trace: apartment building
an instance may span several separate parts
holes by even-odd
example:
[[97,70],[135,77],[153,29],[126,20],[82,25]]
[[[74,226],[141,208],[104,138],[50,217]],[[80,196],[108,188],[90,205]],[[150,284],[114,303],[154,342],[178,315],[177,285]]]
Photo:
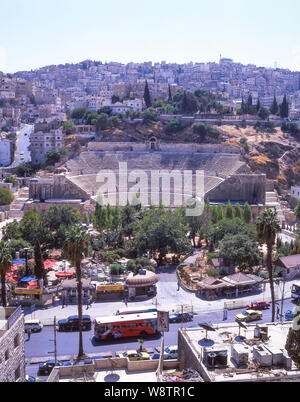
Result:
[[63,144],[63,134],[61,129],[52,129],[46,132],[40,131],[31,134],[31,158],[34,165],[40,164],[44,164],[46,161],[47,153],[53,150],[61,151]]
[[25,382],[25,342],[24,319],[21,307],[15,308],[6,308],[0,307],[0,382]]

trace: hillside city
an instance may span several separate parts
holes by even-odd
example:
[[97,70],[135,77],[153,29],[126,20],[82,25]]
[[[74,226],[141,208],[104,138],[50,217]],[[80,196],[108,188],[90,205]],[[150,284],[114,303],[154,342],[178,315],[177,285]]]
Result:
[[300,276],[300,72],[242,64],[221,56],[218,63],[123,63],[85,60],[77,64],[52,65],[34,70],[0,74],[0,274],[1,278],[0,337],[0,382],[7,382],[240,382],[298,382],[300,378],[300,331],[299,326]]

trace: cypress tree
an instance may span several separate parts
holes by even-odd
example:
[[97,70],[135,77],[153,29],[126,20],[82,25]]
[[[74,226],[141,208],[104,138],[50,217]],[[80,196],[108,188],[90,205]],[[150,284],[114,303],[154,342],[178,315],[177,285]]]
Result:
[[271,106],[270,111],[272,115],[276,115],[277,114],[279,109],[278,106],[276,97],[274,94],[274,97],[273,102]]
[[41,249],[39,240],[37,240],[35,241],[34,252],[35,261],[34,272],[35,276],[40,280],[43,279],[45,280],[46,279],[46,275],[44,265]]
[[212,221],[215,225],[218,221],[218,212],[217,205],[213,205],[212,212]]
[[189,107],[188,102],[186,91],[184,91],[182,102],[181,109],[183,113],[187,113],[189,111]]
[[240,218],[240,219],[242,218],[242,214],[240,205],[237,203],[234,208],[234,214],[235,218]]
[[221,221],[222,220],[224,216],[223,212],[223,208],[219,203],[217,210],[218,208],[218,221]]
[[251,114],[252,110],[253,102],[252,96],[253,95],[249,94],[246,107],[247,109],[247,113],[250,114]]
[[244,114],[246,113],[246,106],[244,100],[244,98],[242,98],[242,102],[241,107],[243,115]]
[[171,88],[169,84],[168,89],[168,102],[171,103],[173,99],[172,97]]
[[243,216],[245,223],[250,223],[252,220],[252,213],[251,208],[248,203],[247,201],[244,206],[244,212]]
[[258,98],[256,106],[256,110],[258,113],[261,107],[260,99]]
[[147,80],[146,79],[144,94],[144,100],[147,108],[151,107],[152,104],[151,99],[149,88]]
[[121,207],[117,205],[113,210],[112,227],[113,229],[118,230],[121,226]]
[[284,95],[283,101],[281,105],[281,111],[280,109],[281,117],[284,118],[288,118],[289,114],[289,106],[287,100],[286,95]]
[[232,219],[233,217],[233,210],[232,205],[230,201],[229,200],[226,207],[225,216],[228,219]]

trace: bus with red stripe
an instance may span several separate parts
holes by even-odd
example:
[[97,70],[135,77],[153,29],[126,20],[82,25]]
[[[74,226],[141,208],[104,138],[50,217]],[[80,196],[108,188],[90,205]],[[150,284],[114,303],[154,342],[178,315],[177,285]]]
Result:
[[100,317],[95,319],[95,324],[94,333],[96,340],[111,340],[130,337],[140,337],[157,334],[157,312],[151,312],[149,313],[134,314],[122,315],[117,315],[105,317]]

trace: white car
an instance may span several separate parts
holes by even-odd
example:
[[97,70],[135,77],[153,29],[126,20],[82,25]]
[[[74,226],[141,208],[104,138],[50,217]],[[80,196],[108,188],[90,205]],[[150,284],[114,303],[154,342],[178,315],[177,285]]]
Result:
[[178,357],[178,347],[176,346],[168,346],[164,351],[164,358],[167,359],[177,359]]
[[40,332],[42,330],[43,326],[43,325],[40,320],[26,320],[24,324],[25,332],[28,332],[28,330],[31,330],[31,332]]

